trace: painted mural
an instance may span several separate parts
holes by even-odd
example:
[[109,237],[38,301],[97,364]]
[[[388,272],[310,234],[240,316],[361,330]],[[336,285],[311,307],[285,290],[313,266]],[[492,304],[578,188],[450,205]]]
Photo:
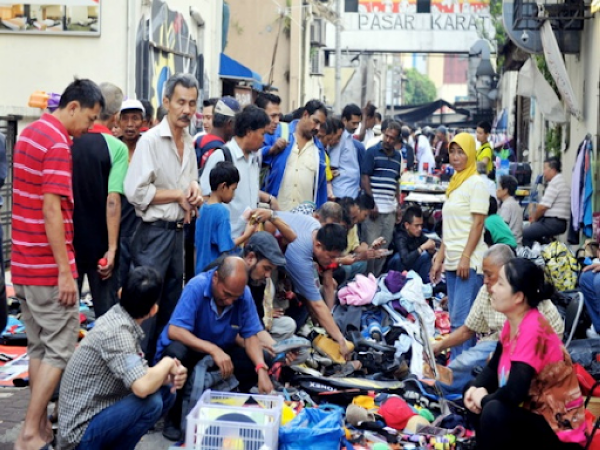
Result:
[[[484,14],[489,14],[490,7],[489,0],[431,0],[431,14],[442,13],[471,14],[475,13]],[[417,13],[417,0],[359,0],[358,13]]]

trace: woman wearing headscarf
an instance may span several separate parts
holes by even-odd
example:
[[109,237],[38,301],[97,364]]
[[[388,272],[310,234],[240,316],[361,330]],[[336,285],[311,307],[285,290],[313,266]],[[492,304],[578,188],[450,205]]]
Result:
[[[485,245],[483,237],[484,221],[489,209],[489,193],[476,168],[476,151],[474,138],[469,133],[460,133],[449,144],[449,160],[455,171],[446,192],[447,199],[442,210],[442,245],[434,260],[430,274],[431,282],[437,282],[440,278],[443,263],[445,269],[450,320],[452,331],[463,325],[479,290],[483,283],[482,262]],[[453,348],[452,353],[453,358],[474,345],[474,339],[470,339],[461,345]]]

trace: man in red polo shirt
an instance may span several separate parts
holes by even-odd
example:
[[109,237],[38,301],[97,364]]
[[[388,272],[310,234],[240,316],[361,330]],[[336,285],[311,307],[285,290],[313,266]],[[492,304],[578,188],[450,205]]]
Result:
[[21,303],[22,319],[25,324],[28,341],[29,369],[31,396],[23,427],[15,444],[16,450],[39,450],[52,440],[52,429],[46,417],[48,403],[75,348],[78,334],[78,303],[77,274],[73,244],[73,197],[72,182],[71,137],[78,137],[87,132],[97,118],[105,102],[99,88],[93,81],[75,79],[62,94],[58,109],[51,114],[46,114],[23,130],[14,148],[14,164],[11,271],[15,292]]

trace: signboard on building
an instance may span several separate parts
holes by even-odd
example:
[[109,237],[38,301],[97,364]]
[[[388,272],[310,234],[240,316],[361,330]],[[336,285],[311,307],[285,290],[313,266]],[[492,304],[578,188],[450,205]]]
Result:
[[243,107],[252,103],[252,89],[249,87],[241,86],[237,86],[234,88],[235,98],[242,108]]
[[[359,0],[357,10],[343,12],[343,28],[341,36],[342,50],[355,51],[417,53],[468,53],[469,49],[476,40],[487,37],[493,39],[494,29],[490,16],[489,0]],[[326,34],[328,49],[335,46],[335,33],[333,29]]]
[[62,34],[100,35],[100,6],[101,0],[28,0],[28,3],[0,3],[0,33]]

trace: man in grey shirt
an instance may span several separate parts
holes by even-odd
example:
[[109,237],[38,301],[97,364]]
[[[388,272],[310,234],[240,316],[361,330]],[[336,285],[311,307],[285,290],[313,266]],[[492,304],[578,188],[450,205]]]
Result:
[[530,214],[531,225],[524,230],[523,235],[523,245],[531,247],[535,241],[539,241],[545,238],[551,237],[562,234],[566,231],[571,212],[570,193],[570,188],[566,183],[561,173],[561,162],[559,158],[555,157],[549,157],[544,163],[543,175],[548,184],[544,192],[544,195],[540,203],[536,205],[535,211]]
[[157,319],[145,322],[146,340],[143,345],[149,361],[153,359],[157,340],[163,328],[167,324],[181,294],[183,281],[183,224],[188,222],[202,202],[202,198],[197,180],[197,162],[192,139],[187,129],[195,112],[199,89],[197,80],[191,74],[175,74],[167,81],[164,91],[163,105],[167,110],[167,114],[160,124],[146,132],[138,142],[125,179],[124,188],[127,199],[134,207],[142,222],[137,228],[131,242],[131,255],[132,267],[147,266],[156,268],[164,279],[164,287]]
[[514,196],[518,187],[518,183],[515,177],[509,175],[505,175],[500,178],[496,192],[497,198],[502,203],[498,213],[508,225],[516,239],[517,245],[522,245],[523,231],[523,210]]

